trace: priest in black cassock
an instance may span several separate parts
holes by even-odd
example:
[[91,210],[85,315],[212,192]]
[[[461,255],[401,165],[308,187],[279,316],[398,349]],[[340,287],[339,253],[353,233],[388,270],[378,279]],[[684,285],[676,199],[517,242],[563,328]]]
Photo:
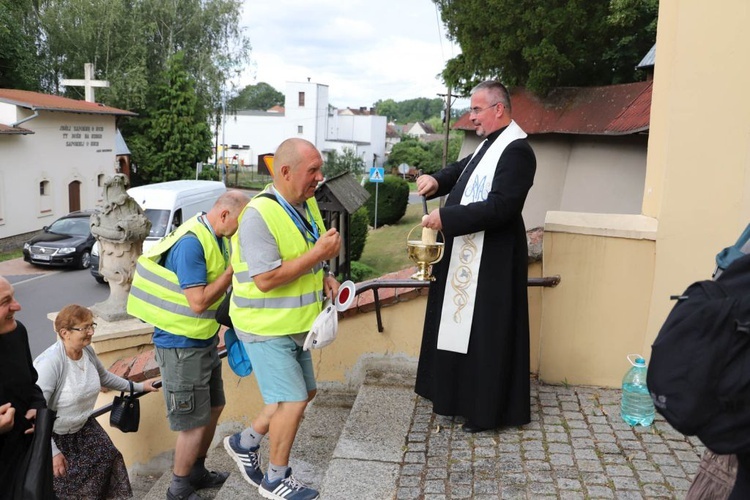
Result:
[[470,117],[478,135],[485,138],[474,154],[448,166],[435,174],[417,177],[418,193],[429,198],[448,195],[444,207],[434,210],[423,218],[423,227],[442,231],[445,237],[444,258],[432,267],[436,281],[430,286],[415,390],[417,394],[432,401],[434,412],[441,415],[464,417],[463,431],[476,432],[506,426],[524,425],[530,421],[530,402],[529,329],[527,286],[528,249],[522,209],[535,174],[536,159],[523,131],[512,119],[510,97],[506,88],[497,81],[485,81],[472,90]]
[[[13,294],[13,288],[7,280],[0,275],[0,500],[15,498],[14,490],[15,480],[19,478],[19,468],[32,441],[33,423],[37,409],[46,407],[46,403],[41,389],[36,385],[37,373],[33,366],[25,327],[15,319],[15,313],[21,309]],[[49,482],[50,489],[52,484],[51,465],[52,458],[50,453]]]

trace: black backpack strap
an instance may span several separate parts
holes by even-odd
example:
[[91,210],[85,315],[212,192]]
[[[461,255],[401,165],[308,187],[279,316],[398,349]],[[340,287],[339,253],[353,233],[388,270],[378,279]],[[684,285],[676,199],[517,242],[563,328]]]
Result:
[[268,198],[274,201],[278,202],[278,200],[275,194],[267,192],[263,192],[255,196],[257,197],[261,197]]

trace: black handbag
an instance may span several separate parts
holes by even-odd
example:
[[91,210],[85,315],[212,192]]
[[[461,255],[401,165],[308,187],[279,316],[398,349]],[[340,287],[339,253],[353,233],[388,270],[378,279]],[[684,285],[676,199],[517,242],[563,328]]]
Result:
[[233,328],[232,320],[229,314],[229,310],[231,298],[231,292],[226,294],[223,300],[216,311],[216,321],[220,324],[229,328]]
[[41,408],[37,410],[34,426],[34,431],[31,445],[27,451],[19,468],[23,476],[17,480],[13,497],[14,499],[35,500],[46,500],[54,497],[53,488],[53,473],[51,443],[54,421],[56,417],[56,412],[47,408]]
[[110,425],[120,430],[125,433],[132,432],[137,432],[139,427],[140,413],[140,408],[138,399],[134,396],[134,389],[133,382],[129,381],[129,393],[127,396],[124,391],[118,396],[114,397],[110,414]]

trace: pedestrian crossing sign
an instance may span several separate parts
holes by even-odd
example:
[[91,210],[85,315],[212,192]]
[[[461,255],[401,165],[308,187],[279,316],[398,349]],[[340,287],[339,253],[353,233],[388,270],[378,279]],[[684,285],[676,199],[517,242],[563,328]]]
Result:
[[384,168],[380,167],[371,167],[369,175],[369,182],[380,183],[384,182]]

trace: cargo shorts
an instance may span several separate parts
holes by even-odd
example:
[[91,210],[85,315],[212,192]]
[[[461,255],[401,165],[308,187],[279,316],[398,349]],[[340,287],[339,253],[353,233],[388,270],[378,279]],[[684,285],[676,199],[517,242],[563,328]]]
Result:
[[224,406],[226,401],[223,386],[221,363],[216,346],[219,336],[211,346],[199,348],[155,348],[155,359],[160,369],[163,383],[162,391],[165,399],[169,423],[171,431],[184,431],[208,425],[210,421],[212,408]]

